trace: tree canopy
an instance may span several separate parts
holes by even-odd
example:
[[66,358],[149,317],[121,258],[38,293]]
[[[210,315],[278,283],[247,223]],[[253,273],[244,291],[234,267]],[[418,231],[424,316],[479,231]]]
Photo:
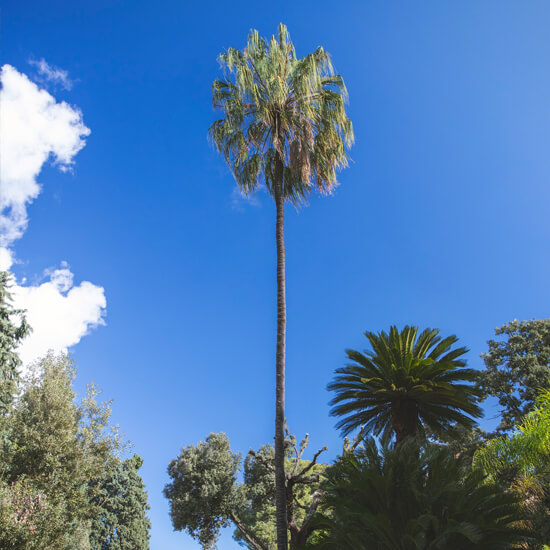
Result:
[[[148,539],[143,539],[143,529],[148,528],[147,519],[142,522],[142,529],[135,532],[132,518],[126,515],[134,506],[134,498],[146,506],[146,496],[137,478],[138,460],[120,463],[124,445],[116,429],[110,426],[111,403],[98,401],[99,390],[93,385],[89,386],[86,396],[78,403],[75,398],[73,383],[76,371],[71,360],[65,355],[49,355],[30,367],[30,373],[21,386],[21,394],[8,414],[0,419],[8,436],[0,451],[0,547],[8,549],[45,550],[105,550],[109,548],[148,549]],[[125,545],[110,545],[116,538],[100,540],[97,536],[90,548],[90,533],[93,522],[103,522],[107,519],[105,506],[118,517],[117,537],[124,540]],[[104,501],[113,474],[126,472],[134,486],[129,487],[124,507],[117,507],[116,501]],[[123,528],[131,525],[132,535]],[[132,542],[146,540],[140,545]]]
[[296,203],[305,199],[311,190],[316,189],[323,193],[330,192],[336,182],[337,171],[347,165],[346,146],[350,146],[353,140],[353,129],[345,109],[347,91],[342,77],[334,73],[329,53],[321,47],[302,58],[297,56],[285,25],[280,24],[278,34],[267,41],[255,29],[249,34],[246,47],[242,50],[230,48],[218,58],[226,76],[214,81],[212,88],[214,109],[223,111],[224,117],[214,122],[210,129],[210,136],[217,150],[222,153],[240,188],[246,194],[252,193],[262,181],[274,197],[277,185],[281,185],[281,193],[286,200]]
[[550,319],[534,319],[526,321],[515,320],[495,329],[496,336],[501,336],[502,340],[488,340],[489,351],[482,355],[486,368],[482,375],[481,386],[486,395],[496,397],[501,407],[501,420],[498,430],[502,432],[512,430],[534,406],[541,388],[550,388]]
[[492,439],[477,451],[474,456],[474,466],[480,468],[493,479],[507,484],[520,494],[532,514],[531,521],[541,543],[550,544],[550,390],[546,389],[541,391],[532,411],[528,413],[511,434]]
[[[204,549],[215,548],[221,529],[231,524],[235,526],[234,539],[251,550],[273,550],[276,546],[275,509],[275,482],[274,449],[269,445],[261,447],[258,451],[250,451],[243,462],[241,455],[232,451],[227,435],[212,433],[203,442],[183,448],[179,456],[169,464],[168,472],[172,480],[165,488],[164,493],[170,502],[172,523],[176,530],[184,530],[200,542]],[[326,465],[317,464],[319,450],[311,460],[304,460],[302,456],[307,446],[307,436],[298,446],[293,436],[287,434],[286,459],[285,465],[288,523],[292,548],[302,546],[313,531],[312,519],[320,501],[319,485]],[[243,482],[238,481],[241,473]]]
[[[17,387],[18,371],[21,361],[16,351],[18,345],[29,333],[31,329],[26,320],[23,310],[17,309],[12,306],[12,301],[9,289],[12,278],[11,274],[5,271],[0,271],[0,414],[5,414],[13,398]],[[19,322],[14,322],[17,317]]]
[[397,441],[422,433],[426,427],[435,435],[446,434],[458,425],[468,427],[473,426],[474,418],[481,417],[481,410],[478,404],[478,393],[474,385],[477,379],[477,371],[467,368],[462,356],[468,351],[463,347],[452,348],[458,340],[454,335],[442,339],[437,329],[426,329],[419,334],[417,327],[405,326],[401,332],[393,325],[389,332],[364,333],[372,349],[362,352],[347,349],[347,356],[353,362],[344,367],[336,370],[336,377],[327,387],[336,394],[331,401],[331,414],[340,418],[337,426],[345,436],[358,429],[388,438],[394,433]]
[[137,454],[130,458],[114,464],[104,472],[103,476],[92,484],[96,490],[92,502],[94,508],[89,537],[91,550],[149,550],[149,532],[151,524],[145,512],[149,509],[144,483],[138,472],[144,462]]

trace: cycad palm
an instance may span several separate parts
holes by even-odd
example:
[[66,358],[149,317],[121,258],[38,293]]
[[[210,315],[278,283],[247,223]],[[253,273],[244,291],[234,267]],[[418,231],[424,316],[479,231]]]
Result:
[[384,447],[380,450],[374,440],[368,439],[364,448],[354,453],[345,454],[327,473],[325,506],[328,512],[316,518],[322,534],[311,549],[320,550],[499,550],[518,548],[528,534],[517,523],[526,517],[517,496],[500,488],[496,483],[484,482],[484,475],[478,470],[464,474],[465,458],[455,457],[444,448],[420,449],[412,439],[393,449]]
[[213,82],[213,105],[223,112],[223,118],[214,122],[210,129],[210,135],[217,150],[223,154],[242,192],[248,194],[255,191],[262,182],[274,200],[276,207],[277,283],[276,405],[275,450],[278,550],[286,550],[287,543],[284,465],[284,397],[286,313],[284,225],[284,205],[287,200],[295,204],[303,201],[314,188],[323,193],[330,193],[336,183],[337,170],[347,165],[346,147],[351,145],[353,138],[352,125],[345,112],[346,89],[342,78],[333,72],[329,54],[320,47],[313,53],[303,58],[297,57],[285,26],[281,24],[277,36],[273,36],[269,42],[260,37],[258,31],[251,31],[245,50],[231,48],[219,58],[225,70],[224,77]]
[[388,438],[394,433],[398,443],[408,436],[413,437],[427,429],[436,435],[448,433],[455,424],[467,427],[473,425],[473,419],[482,416],[478,403],[478,393],[473,384],[477,379],[476,371],[465,367],[465,362],[460,358],[468,351],[463,347],[451,349],[458,339],[453,335],[442,339],[436,329],[426,329],[419,336],[417,327],[406,327],[400,332],[394,325],[389,332],[365,333],[372,349],[363,353],[353,350],[347,350],[347,356],[354,362],[337,370],[335,379],[328,387],[337,394],[331,401],[331,414],[342,418],[336,426],[346,435],[358,429]]

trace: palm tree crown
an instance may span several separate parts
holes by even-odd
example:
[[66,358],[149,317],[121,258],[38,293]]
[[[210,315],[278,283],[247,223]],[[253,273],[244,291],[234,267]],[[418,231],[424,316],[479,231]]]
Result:
[[268,44],[255,30],[251,32],[245,50],[230,48],[218,58],[226,73],[224,78],[215,80],[212,87],[214,108],[223,111],[225,117],[214,122],[210,129],[210,135],[217,150],[223,154],[242,192],[249,194],[263,181],[272,196],[276,194],[275,186],[280,184],[284,199],[296,203],[304,199],[311,189],[315,188],[324,193],[330,192],[336,183],[337,170],[347,165],[346,145],[350,146],[353,140],[352,125],[345,112],[347,93],[342,77],[334,74],[329,54],[320,47],[313,53],[301,58],[297,57],[285,25],[280,24],[277,38],[273,36]]
[[437,329],[426,329],[418,336],[418,328],[406,326],[401,332],[393,325],[388,333],[364,333],[372,349],[363,353],[353,350],[347,350],[347,356],[353,363],[337,370],[335,380],[327,387],[336,394],[331,403],[331,414],[342,418],[336,426],[346,435],[359,428],[365,431],[388,438],[394,433],[398,442],[409,436],[415,436],[429,429],[434,435],[442,435],[449,432],[455,424],[467,427],[473,425],[473,419],[482,416],[478,403],[478,392],[473,384],[477,379],[477,373],[473,369],[465,368],[466,362],[460,358],[468,351],[463,347],[452,349],[457,340],[456,335],[442,339]]

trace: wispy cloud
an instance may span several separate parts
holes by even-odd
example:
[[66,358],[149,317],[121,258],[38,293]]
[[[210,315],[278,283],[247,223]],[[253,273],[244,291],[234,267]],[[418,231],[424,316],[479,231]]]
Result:
[[73,82],[69,77],[67,71],[50,65],[43,59],[37,60],[30,60],[28,63],[36,67],[38,74],[44,81],[53,83],[54,84],[58,84],[66,90],[71,90],[73,86]]
[[243,211],[246,205],[256,207],[260,206],[260,200],[258,196],[258,191],[248,196],[243,194],[237,186],[235,186],[232,191],[231,196],[231,203],[232,209],[239,211]]

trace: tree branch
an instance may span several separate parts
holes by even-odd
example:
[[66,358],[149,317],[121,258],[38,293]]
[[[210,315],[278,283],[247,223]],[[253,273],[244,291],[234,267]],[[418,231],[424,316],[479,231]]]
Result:
[[296,478],[297,482],[301,482],[297,480],[300,478],[310,470],[316,463],[318,458],[322,452],[327,451],[327,446],[325,446],[314,454],[314,456],[310,463],[300,472]]
[[254,540],[252,536],[248,532],[244,526],[233,512],[230,512],[228,515],[229,518],[236,526],[243,535],[246,541],[256,550],[268,550],[266,547]]
[[309,476],[300,475],[294,478],[293,479],[294,484],[307,484],[316,483],[320,481],[320,473],[314,473],[316,474],[308,475]]
[[304,544],[312,531],[311,522],[316,512],[321,500],[325,493],[325,491],[321,490],[317,490],[312,494],[312,498],[311,503],[307,511],[304,519],[301,526],[300,531],[300,539]]
[[309,507],[304,505],[299,502],[298,498],[294,495],[294,503],[300,508],[307,511],[309,508]]

